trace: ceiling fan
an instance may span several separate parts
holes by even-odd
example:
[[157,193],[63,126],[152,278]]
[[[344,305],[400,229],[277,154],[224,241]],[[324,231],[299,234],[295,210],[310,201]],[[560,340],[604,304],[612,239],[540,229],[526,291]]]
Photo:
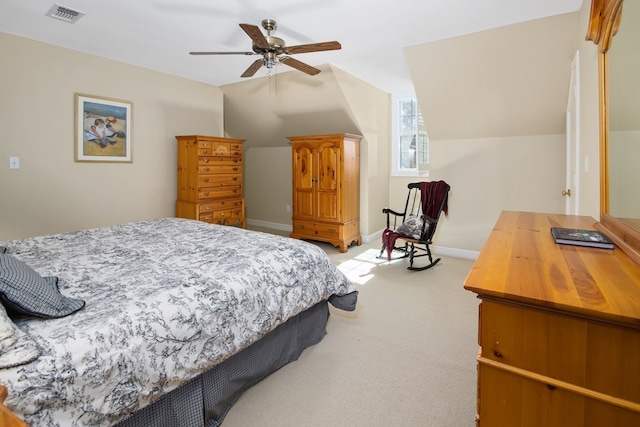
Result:
[[262,58],[255,61],[245,70],[241,77],[251,77],[264,65],[270,72],[276,64],[281,63],[311,75],[319,74],[321,70],[286,55],[333,50],[337,50],[341,49],[340,43],[336,41],[323,42],[291,46],[287,47],[283,39],[273,36],[272,33],[277,27],[276,21],[271,19],[264,19],[261,23],[263,28],[268,32],[266,37],[257,25],[239,23],[240,27],[246,32],[253,42],[252,51],[244,52],[188,52],[192,55],[262,55]]

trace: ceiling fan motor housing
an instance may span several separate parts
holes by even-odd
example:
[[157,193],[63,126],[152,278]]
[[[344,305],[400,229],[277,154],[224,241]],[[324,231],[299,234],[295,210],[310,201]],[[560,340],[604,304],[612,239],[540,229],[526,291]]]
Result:
[[286,46],[285,40],[277,37],[269,36],[265,37],[270,47],[267,49],[262,48],[254,43],[252,46],[254,52],[256,53],[263,54],[268,52],[272,52],[277,54],[281,54]]

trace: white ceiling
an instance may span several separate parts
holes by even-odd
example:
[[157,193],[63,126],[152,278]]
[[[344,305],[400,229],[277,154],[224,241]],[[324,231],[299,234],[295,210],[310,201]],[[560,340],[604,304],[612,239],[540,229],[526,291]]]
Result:
[[[279,23],[275,35],[284,39],[288,46],[336,40],[342,44],[342,50],[299,54],[295,58],[314,66],[330,63],[390,93],[411,92],[412,88],[402,48],[515,23],[579,10],[583,0],[371,0],[367,1],[343,0],[228,0],[224,1],[202,0],[60,0],[1,0],[0,31],[215,85],[221,85],[241,81],[240,75],[258,56],[190,56],[188,51],[251,51],[251,40],[238,25],[242,22],[260,26],[261,19],[274,19]],[[44,15],[55,3],[85,12],[85,16],[73,25]],[[267,71],[263,67],[254,77],[264,77]],[[285,65],[279,65],[278,72],[293,70]]]

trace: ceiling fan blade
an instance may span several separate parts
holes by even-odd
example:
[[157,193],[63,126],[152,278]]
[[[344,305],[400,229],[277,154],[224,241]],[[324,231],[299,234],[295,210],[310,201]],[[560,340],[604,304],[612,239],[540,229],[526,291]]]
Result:
[[247,24],[239,23],[240,27],[247,33],[252,40],[255,45],[263,49],[269,49],[270,45],[262,32],[259,27],[251,24]]
[[285,47],[284,51],[285,53],[290,54],[296,54],[303,53],[324,51],[333,50],[337,50],[341,49],[341,44],[336,41],[325,42],[308,44]]
[[304,72],[310,75],[315,75],[321,72],[316,68],[295,59],[290,57],[281,57],[278,61],[284,64],[303,72]]
[[245,72],[240,76],[244,78],[247,77],[252,77],[263,65],[263,61],[264,60],[260,59],[255,61],[245,70]]
[[190,55],[254,55],[257,53],[253,52],[210,52],[204,51],[202,52],[189,52]]

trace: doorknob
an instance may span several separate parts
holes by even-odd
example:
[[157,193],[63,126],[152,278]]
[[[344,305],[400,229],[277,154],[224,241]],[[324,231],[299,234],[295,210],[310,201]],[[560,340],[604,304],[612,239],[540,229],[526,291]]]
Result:
[[569,189],[562,191],[562,195],[565,196],[571,197],[571,190]]

